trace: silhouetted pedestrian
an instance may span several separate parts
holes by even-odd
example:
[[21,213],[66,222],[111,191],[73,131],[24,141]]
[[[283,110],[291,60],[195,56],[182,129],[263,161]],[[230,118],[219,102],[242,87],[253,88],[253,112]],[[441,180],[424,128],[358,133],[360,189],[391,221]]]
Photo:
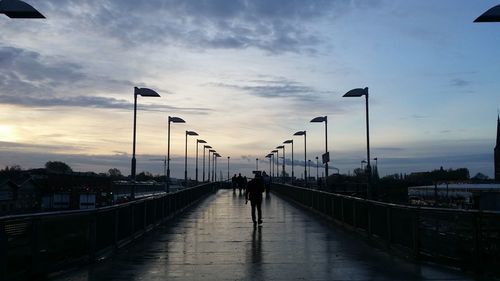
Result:
[[[261,175],[258,170],[255,174],[255,178],[249,181],[246,190],[246,201],[250,200],[251,204],[252,212],[251,210],[252,220],[254,224],[258,224],[262,224],[262,212],[261,208],[262,200],[262,194],[264,191],[264,182]],[[257,221],[255,212],[257,210],[257,216]]]
[[244,179],[241,175],[241,174],[240,172],[237,178],[237,182],[239,191],[241,194],[242,189],[244,189]]
[[269,193],[270,189],[271,181],[271,179],[269,175],[267,175],[265,171],[262,172],[262,176],[265,186],[266,194]]
[[236,174],[234,174],[234,176],[232,178],[232,185],[233,191],[234,193],[236,189],[238,184],[238,180]]

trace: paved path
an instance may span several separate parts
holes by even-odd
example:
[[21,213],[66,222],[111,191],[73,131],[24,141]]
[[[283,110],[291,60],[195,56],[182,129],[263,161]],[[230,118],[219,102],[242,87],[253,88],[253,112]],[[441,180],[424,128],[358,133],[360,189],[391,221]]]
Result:
[[262,227],[253,227],[250,216],[250,206],[244,204],[244,197],[227,190],[222,190],[195,207],[135,244],[119,251],[114,257],[98,264],[69,273],[56,279],[57,281],[167,280],[362,280],[474,280],[470,275],[437,266],[418,265],[393,257],[381,250],[371,247],[354,235],[337,227],[291,204],[272,194],[263,200],[264,223]]

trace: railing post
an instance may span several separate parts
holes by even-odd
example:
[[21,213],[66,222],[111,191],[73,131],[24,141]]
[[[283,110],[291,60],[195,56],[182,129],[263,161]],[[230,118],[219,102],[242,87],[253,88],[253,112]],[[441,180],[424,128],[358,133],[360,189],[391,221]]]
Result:
[[[371,210],[372,202],[367,202],[367,231],[369,236],[371,237],[372,235],[372,223]],[[365,201],[366,203],[366,198]]]
[[119,210],[118,208],[113,211],[114,225],[114,247],[117,248],[118,248],[119,236]]
[[473,224],[474,228],[474,263],[475,269],[478,273],[482,271],[482,261],[481,240],[481,230],[481,222],[482,212],[480,211],[475,213],[474,212],[473,220],[474,220]]
[[387,241],[389,245],[392,243],[392,228],[391,211],[391,207],[387,206],[386,208],[386,212],[387,230]]
[[97,212],[91,212],[88,218],[88,222],[89,240],[89,262],[93,263],[96,259],[96,241],[97,239],[96,234],[97,236],[96,222]]
[[147,200],[144,200],[144,205],[143,210],[144,208],[143,221],[143,232],[146,232],[147,227],[148,223],[147,225],[148,213],[148,209],[147,207],[149,200],[145,199]]
[[5,229],[5,223],[2,221],[0,221],[0,273],[0,280],[6,280],[7,274],[6,269],[7,271],[7,265],[8,245],[8,238]]
[[412,229],[413,235],[413,242],[414,258],[418,260],[420,255],[419,240],[419,228],[420,212],[420,208],[417,208],[413,213],[413,225]]
[[353,203],[352,210],[353,222],[353,226],[356,230],[357,226],[356,217],[356,200],[351,199]]
[[31,231],[30,235],[31,243],[30,252],[31,250],[31,272],[32,276],[35,276],[39,271],[40,270],[39,265],[40,260],[39,241],[39,218],[32,218],[31,221]]
[[341,220],[344,224],[345,223],[344,214],[344,198],[342,197],[340,197],[341,209]]

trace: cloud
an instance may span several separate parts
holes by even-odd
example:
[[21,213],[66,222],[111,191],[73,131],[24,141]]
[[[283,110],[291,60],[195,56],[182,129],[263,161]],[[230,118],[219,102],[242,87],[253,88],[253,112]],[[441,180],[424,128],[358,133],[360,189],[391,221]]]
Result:
[[175,45],[195,49],[233,49],[256,48],[272,53],[294,52],[299,53],[314,53],[322,42],[312,23],[324,17],[339,17],[352,7],[350,1],[338,0],[295,0],[279,1],[257,0],[248,1],[244,0],[193,0],[189,1],[163,0],[138,1],[132,0],[102,1],[98,0],[80,1],[73,0],[55,4],[42,2],[38,3],[39,9],[50,18],[69,18],[79,24],[74,24],[104,37],[117,39],[126,46],[137,46],[146,43]]
[[[117,92],[132,88],[134,83],[124,80],[120,80],[85,74],[82,66],[72,63],[66,62],[54,57],[43,56],[39,53],[9,46],[0,46],[0,87],[3,93],[0,97],[0,103],[5,104],[39,108],[58,107],[76,107],[118,109],[132,109],[134,104],[126,100],[92,95],[102,89],[110,89]],[[212,110],[207,108],[197,107],[178,107],[158,104],[140,105],[142,110],[158,111],[170,110],[195,114],[206,114]],[[162,94],[172,94],[167,90],[161,90]]]
[[212,86],[234,89],[251,95],[263,98],[277,98],[281,99],[286,98],[297,100],[303,102],[308,102],[317,101],[321,95],[330,92],[322,92],[310,87],[294,81],[288,80],[284,78],[279,79],[265,80],[260,79],[247,81],[240,84],[216,83],[211,83]]
[[450,81],[451,86],[458,87],[464,87],[469,85],[470,83],[470,81],[465,80],[461,78],[455,78]]

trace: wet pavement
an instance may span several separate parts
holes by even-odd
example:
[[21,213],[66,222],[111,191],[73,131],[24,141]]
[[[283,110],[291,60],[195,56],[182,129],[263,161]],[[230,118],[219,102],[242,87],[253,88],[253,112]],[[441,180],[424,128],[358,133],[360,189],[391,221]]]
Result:
[[438,266],[417,264],[395,257],[384,251],[370,246],[358,236],[333,225],[329,222],[305,211],[272,194],[264,198],[262,207],[264,222],[261,227],[254,227],[250,215],[250,203],[245,205],[244,196],[229,190],[221,190],[217,194],[206,199],[156,231],[130,246],[120,250],[113,257],[94,265],[72,271],[53,279],[59,281],[166,280],[379,280],[475,280],[473,277],[462,272]]

